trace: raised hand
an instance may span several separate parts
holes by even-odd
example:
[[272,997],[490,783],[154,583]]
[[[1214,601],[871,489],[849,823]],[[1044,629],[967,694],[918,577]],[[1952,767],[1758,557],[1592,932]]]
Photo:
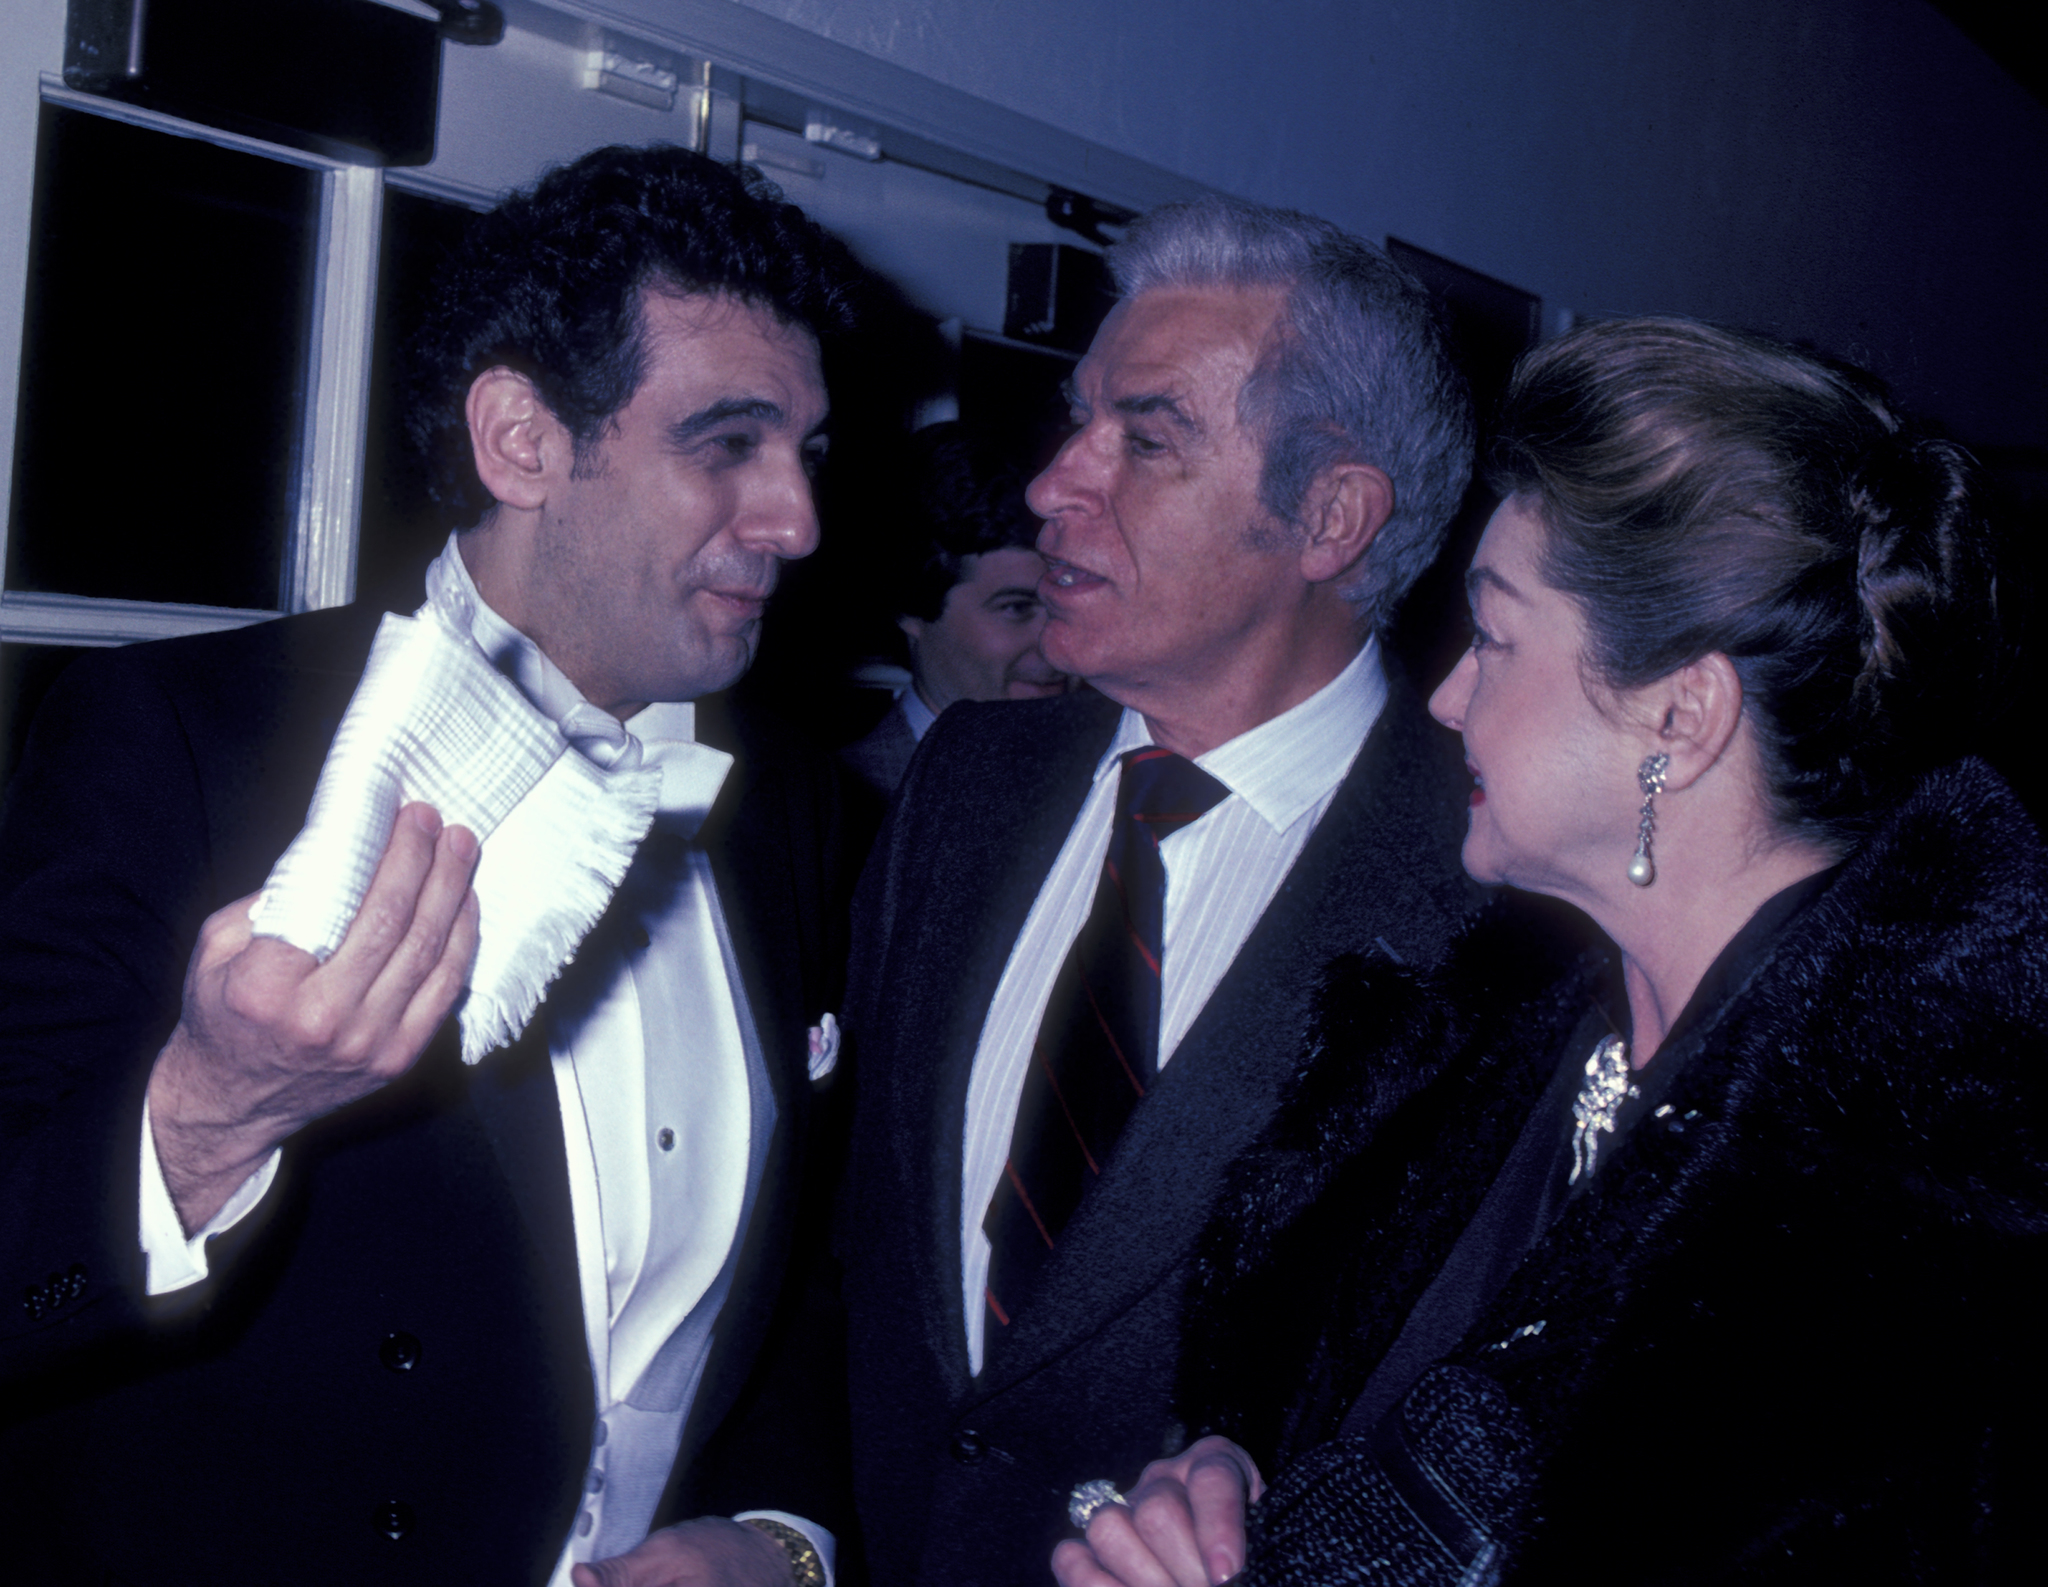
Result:
[[467,981],[477,941],[477,904],[469,888],[480,845],[464,827],[446,828],[430,805],[404,806],[358,913],[340,947],[325,964],[280,940],[254,937],[248,920],[254,894],[219,910],[205,921],[187,971],[180,1022],[155,1061],[147,1091],[157,1153],[173,1201],[188,1232],[203,1225],[277,1145],[306,1124],[375,1090],[409,1069],[455,1004]]

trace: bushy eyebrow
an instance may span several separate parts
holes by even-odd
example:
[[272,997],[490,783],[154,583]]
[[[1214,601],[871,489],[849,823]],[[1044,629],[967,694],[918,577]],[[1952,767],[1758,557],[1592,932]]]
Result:
[[1122,397],[1112,400],[1112,411],[1131,417],[1163,416],[1185,435],[1197,436],[1202,433],[1202,426],[1183,408],[1175,397],[1165,393],[1146,393]]
[[772,425],[785,421],[786,413],[778,403],[762,398],[729,398],[714,403],[672,425],[669,432],[671,442],[678,447],[687,446],[719,427],[735,420],[752,420]]
[[[1174,426],[1189,435],[1200,435],[1203,427],[1180,404],[1178,399],[1166,393],[1142,393],[1113,399],[1110,404],[1111,411],[1129,417],[1165,416]],[[1070,409],[1086,410],[1089,406],[1071,376],[1061,384],[1061,396]]]

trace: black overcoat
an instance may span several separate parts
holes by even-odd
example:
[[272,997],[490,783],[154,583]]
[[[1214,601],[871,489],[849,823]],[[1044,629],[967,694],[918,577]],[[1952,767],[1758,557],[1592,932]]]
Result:
[[1297,1056],[1318,968],[1333,954],[1381,940],[1410,963],[1433,961],[1477,900],[1458,863],[1469,785],[1456,739],[1429,722],[1412,690],[1395,680],[1385,710],[1300,858],[1151,1092],[1141,1102],[988,1371],[970,1379],[961,1321],[961,1146],[966,1090],[982,1023],[1010,950],[1076,816],[1119,713],[1101,696],[949,708],[919,747],[857,895],[848,1023],[859,1085],[851,1182],[842,1224],[854,1395],[856,1493],[875,1580],[896,1587],[1002,1587],[1044,1583],[1072,1484],[1095,1477],[1127,1478],[1181,1439],[1170,1408],[1185,1267],[1226,1163],[1256,1136]]
[[[210,1246],[211,1279],[182,1293],[146,1300],[136,1234],[139,1121],[149,1063],[176,1020],[183,969],[205,915],[256,889],[303,820],[314,780],[362,667],[380,613],[352,608],[96,655],[69,668],[43,708],[0,827],[0,1208],[0,1403],[0,1504],[10,1516],[10,1559],[30,1580],[155,1583],[540,1581],[574,1516],[594,1423],[559,1114],[539,1018],[522,1041],[469,1070],[456,1057],[452,1022],[408,1077],[294,1137],[274,1189],[253,1215]],[[778,1126],[742,1260],[666,1503],[671,1514],[750,1504],[828,1512],[781,1425],[768,1461],[705,1452],[748,1437],[726,1413],[740,1396],[782,1282],[809,1100],[806,1030],[831,1005],[841,963],[833,777],[736,723],[716,698],[699,702],[699,736],[739,755],[705,830],[776,1095]]]

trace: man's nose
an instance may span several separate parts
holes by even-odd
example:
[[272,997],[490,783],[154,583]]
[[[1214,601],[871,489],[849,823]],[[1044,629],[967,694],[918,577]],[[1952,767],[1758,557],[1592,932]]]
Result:
[[1069,437],[1051,462],[1026,488],[1026,503],[1039,518],[1050,520],[1060,512],[1083,504],[1092,490],[1095,471],[1090,441],[1091,429],[1086,426]]
[[776,477],[766,482],[748,520],[745,539],[752,547],[786,560],[801,559],[816,550],[821,538],[810,476],[800,462],[776,472]]

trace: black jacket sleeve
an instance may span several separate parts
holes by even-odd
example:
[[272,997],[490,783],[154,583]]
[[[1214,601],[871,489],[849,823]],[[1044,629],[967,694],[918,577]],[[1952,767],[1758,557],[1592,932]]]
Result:
[[205,912],[210,866],[198,776],[176,712],[144,671],[96,656],[68,670],[41,711],[0,827],[0,1202],[10,1210],[0,1225],[0,1366],[9,1377],[140,1321],[143,1279],[137,1224],[140,1128],[143,1098],[152,1059],[176,1021],[184,962]]

